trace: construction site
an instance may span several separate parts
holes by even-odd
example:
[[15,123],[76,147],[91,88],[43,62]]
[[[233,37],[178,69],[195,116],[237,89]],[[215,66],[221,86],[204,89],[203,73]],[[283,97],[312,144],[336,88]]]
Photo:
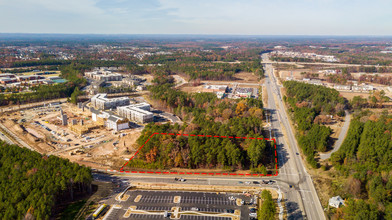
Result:
[[[1,130],[9,139],[14,140],[40,153],[50,155],[56,155],[87,166],[98,169],[106,169],[117,168],[121,166],[125,159],[131,157],[135,150],[133,145],[139,136],[144,126],[130,123],[128,119],[113,115],[106,117],[100,118],[95,115],[99,120],[93,120],[94,111],[89,105],[64,103],[52,103],[20,111],[3,113],[0,117],[0,120],[3,125]],[[115,129],[116,125],[127,124],[126,129]],[[110,118],[115,121],[114,125],[110,122]]]

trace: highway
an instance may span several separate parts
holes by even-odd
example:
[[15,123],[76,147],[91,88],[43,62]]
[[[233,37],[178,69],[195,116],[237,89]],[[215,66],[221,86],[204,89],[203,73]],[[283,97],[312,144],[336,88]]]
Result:
[[[266,80],[265,85],[267,89],[268,97],[268,107],[271,117],[271,124],[277,143],[279,163],[280,172],[279,173],[278,179],[283,182],[291,184],[294,186],[294,190],[286,193],[286,206],[290,208],[288,204],[292,204],[300,209],[302,213],[303,219],[311,219],[320,220],[325,219],[325,215],[310,175],[307,172],[304,164],[299,153],[299,148],[297,144],[293,130],[290,125],[287,114],[284,108],[278,82],[273,73],[273,67],[270,63],[267,54],[262,54],[266,76]],[[299,219],[299,212],[288,213],[289,219]],[[284,128],[284,133],[282,128]]]

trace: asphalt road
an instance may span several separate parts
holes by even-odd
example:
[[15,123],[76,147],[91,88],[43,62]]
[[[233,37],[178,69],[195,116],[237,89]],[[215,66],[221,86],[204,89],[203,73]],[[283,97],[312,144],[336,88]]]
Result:
[[0,139],[6,142],[11,145],[15,144],[12,140],[7,137],[4,133],[0,132]]
[[339,135],[338,139],[335,143],[333,147],[333,150],[329,152],[324,154],[320,154],[320,158],[324,160],[325,159],[329,159],[331,156],[331,154],[337,151],[338,151],[342,144],[346,136],[350,123],[351,119],[351,115],[350,115],[349,111],[346,110],[345,113],[346,114],[344,124]]
[[182,122],[179,118],[178,116],[174,116],[173,114],[165,112],[161,112],[163,113],[160,113],[161,116],[168,119],[174,123],[179,123],[181,124]]
[[[265,63],[264,65],[266,76],[266,81],[265,85],[267,89],[268,97],[268,108],[271,114],[271,124],[273,128],[274,135],[277,141],[278,153],[280,172],[278,177],[282,182],[291,183],[295,189],[286,193],[286,205],[288,208],[288,218],[291,219],[312,219],[319,220],[326,219],[316,191],[313,184],[311,177],[307,172],[303,162],[299,154],[300,151],[295,138],[294,133],[289,123],[287,115],[283,105],[282,98],[277,80],[273,74],[273,69],[272,64],[269,64],[267,55],[263,54],[262,58]],[[282,127],[284,127],[286,132],[285,133],[288,143],[287,143],[282,131]]]

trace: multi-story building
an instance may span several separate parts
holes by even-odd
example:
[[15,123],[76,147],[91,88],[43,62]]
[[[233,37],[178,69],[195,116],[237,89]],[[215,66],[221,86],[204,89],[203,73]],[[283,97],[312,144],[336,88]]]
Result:
[[91,98],[91,102],[92,106],[96,108],[105,110],[108,109],[114,109],[119,106],[125,106],[130,104],[130,99],[127,97],[111,98],[107,98],[107,94],[103,93],[98,93],[100,94],[97,94]]
[[117,112],[120,116],[139,123],[145,123],[152,122],[153,120],[153,113],[150,112],[150,105],[146,103],[141,103],[133,105],[119,107],[117,108]]
[[112,130],[118,131],[129,128],[129,120],[126,118],[121,117],[114,114],[110,112],[104,111],[100,111],[93,108],[90,109],[90,110],[92,114],[92,119],[96,124],[100,126],[104,126],[109,129],[114,129]]
[[129,127],[129,123],[128,119],[124,118],[114,115],[110,115],[107,120],[106,122],[106,126],[108,129],[112,129],[116,131],[119,131],[124,129],[128,129]]
[[85,76],[86,76],[89,78],[97,80],[112,81],[121,81],[123,77],[123,75],[118,73],[113,73],[110,71],[92,71],[90,72],[85,72]]

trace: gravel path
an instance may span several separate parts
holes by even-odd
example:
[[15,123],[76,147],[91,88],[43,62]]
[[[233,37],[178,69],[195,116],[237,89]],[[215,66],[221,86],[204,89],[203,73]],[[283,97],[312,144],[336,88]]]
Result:
[[350,124],[351,118],[351,117],[350,113],[346,110],[345,112],[346,116],[345,117],[345,121],[340,133],[337,141],[335,142],[333,150],[329,152],[324,154],[320,154],[320,158],[323,160],[328,159],[330,158],[331,154],[337,151],[338,151],[342,144],[345,138]]

